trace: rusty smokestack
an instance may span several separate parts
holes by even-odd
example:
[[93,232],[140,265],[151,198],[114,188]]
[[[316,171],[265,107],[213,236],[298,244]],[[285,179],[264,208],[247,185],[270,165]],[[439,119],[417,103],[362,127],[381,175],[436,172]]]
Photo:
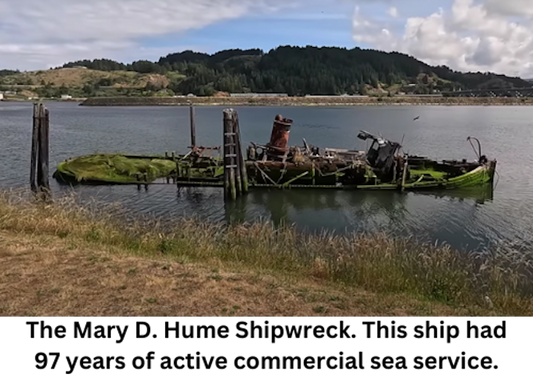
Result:
[[287,150],[288,146],[289,139],[291,126],[292,126],[293,120],[287,118],[283,118],[281,115],[277,115],[275,118],[271,136],[270,142],[267,146],[273,147],[280,150]]

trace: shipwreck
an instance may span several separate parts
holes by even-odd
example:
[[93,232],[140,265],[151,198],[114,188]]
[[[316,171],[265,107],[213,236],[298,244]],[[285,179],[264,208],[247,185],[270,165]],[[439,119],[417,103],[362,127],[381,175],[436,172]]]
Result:
[[[366,131],[359,132],[358,138],[369,143],[368,151],[322,147],[309,144],[302,138],[302,146],[288,146],[293,120],[277,115],[274,120],[270,141],[263,145],[251,143],[243,155],[237,116],[232,124],[225,125],[224,146],[212,147],[191,146],[188,154],[142,155],[101,154],[76,157],[60,163],[53,177],[61,181],[81,183],[145,184],[161,182],[172,183],[185,186],[228,186],[228,173],[234,173],[245,188],[278,188],[396,190],[423,190],[456,189],[489,184],[493,184],[497,161],[486,157],[481,151],[481,145],[476,138],[468,138],[476,153],[476,160],[470,162],[466,159],[436,161],[425,157],[403,153],[403,145]],[[228,138],[236,136],[233,143]],[[228,147],[234,150],[229,152]]]

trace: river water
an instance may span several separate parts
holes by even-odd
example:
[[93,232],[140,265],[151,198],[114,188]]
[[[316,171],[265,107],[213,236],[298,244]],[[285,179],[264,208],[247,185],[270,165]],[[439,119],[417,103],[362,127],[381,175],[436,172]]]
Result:
[[[269,220],[275,223],[292,223],[306,232],[332,231],[336,233],[384,231],[398,236],[448,244],[455,248],[477,251],[504,246],[530,249],[533,239],[533,107],[514,106],[496,107],[395,106],[353,107],[238,107],[243,144],[268,142],[274,117],[279,114],[294,120],[290,145],[302,144],[303,137],[311,144],[326,147],[366,149],[366,143],[356,138],[360,129],[380,134],[394,141],[403,141],[406,152],[438,159],[474,159],[475,155],[466,138],[470,136],[478,137],[483,146],[483,153],[498,160],[498,180],[494,191],[478,190],[464,193],[430,194],[386,192],[328,191],[254,191],[235,203],[224,205],[222,190],[214,188],[183,188],[179,190],[174,185],[153,185],[146,190],[131,186],[60,186],[51,178],[54,195],[75,191],[82,197],[108,202],[119,202],[131,213],[171,218],[197,216],[212,222]],[[167,151],[186,152],[189,144],[189,115],[187,107],[82,107],[72,103],[48,102],[51,118],[50,151],[51,176],[58,162],[70,157],[98,152],[161,153]],[[1,102],[0,110],[0,188],[5,189],[29,186],[32,104]],[[222,107],[196,107],[197,123],[197,144],[205,146],[219,146],[222,140]]]

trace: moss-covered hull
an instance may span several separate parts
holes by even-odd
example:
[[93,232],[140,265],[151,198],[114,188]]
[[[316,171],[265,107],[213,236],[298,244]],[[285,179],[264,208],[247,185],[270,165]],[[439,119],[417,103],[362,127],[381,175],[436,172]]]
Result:
[[180,179],[178,178],[205,180],[217,180],[223,174],[223,169],[218,166],[222,161],[207,157],[202,157],[190,160],[183,156],[137,155],[107,154],[98,154],[72,158],[59,164],[53,176],[60,182],[91,184],[128,184],[151,183],[159,179]]
[[[443,164],[432,161],[428,164],[413,165],[405,182],[400,178],[388,183],[381,183],[371,170],[356,171],[344,165],[287,164],[279,163],[263,163],[255,161],[246,161],[250,188],[295,188],[338,189],[393,190],[424,190],[457,189],[493,183],[496,165],[496,161],[488,161],[455,174],[443,171]],[[223,165],[220,159],[208,157],[189,159],[181,154],[171,157],[152,155],[133,155],[102,154],[73,158],[59,164],[54,176],[59,182],[91,184],[142,184],[153,183],[160,179],[175,182],[181,185],[200,186],[223,186]]]

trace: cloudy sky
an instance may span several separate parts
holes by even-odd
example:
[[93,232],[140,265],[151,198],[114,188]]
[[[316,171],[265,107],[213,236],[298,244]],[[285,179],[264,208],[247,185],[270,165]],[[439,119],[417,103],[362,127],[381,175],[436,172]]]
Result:
[[321,45],[348,47],[358,46],[405,52],[432,64],[444,64],[458,70],[490,71],[533,78],[533,0],[90,0],[0,0],[0,67],[24,70],[44,69],[74,60],[103,57],[126,62],[141,59],[156,60],[167,53],[190,49],[211,53],[228,48],[260,48],[267,50],[280,45]]

